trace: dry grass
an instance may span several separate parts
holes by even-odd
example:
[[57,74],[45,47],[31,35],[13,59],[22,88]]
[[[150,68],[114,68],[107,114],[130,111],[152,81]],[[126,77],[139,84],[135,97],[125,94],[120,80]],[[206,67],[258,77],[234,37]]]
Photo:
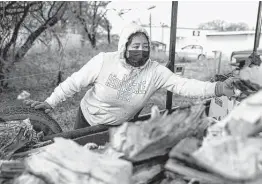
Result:
[[[111,45],[103,44],[99,45],[97,50],[87,47],[81,49],[69,50],[65,50],[63,57],[56,51],[52,51],[50,52],[46,51],[35,53],[32,52],[26,56],[22,62],[15,65],[10,77],[29,75],[43,73],[58,70],[60,62],[63,70],[63,81],[70,75],[81,68],[87,61],[100,52],[115,51],[117,47],[116,43]],[[57,79],[57,73],[49,74],[11,80],[9,84],[9,88],[0,94],[0,106],[5,102],[10,102],[15,101],[18,94],[23,90],[28,91],[31,95],[31,99],[42,101],[46,99],[52,92],[56,85]],[[76,112],[79,106],[79,102],[84,95],[87,89],[84,89],[73,97],[58,105],[58,107],[51,114],[59,123],[64,131],[71,130],[75,121]],[[204,61],[198,61],[190,63],[183,63],[185,66],[185,77],[198,79],[201,80],[208,80],[215,75],[215,68],[217,64],[215,61],[209,60]],[[161,109],[165,109],[166,94],[166,90],[160,90],[153,96],[151,98],[141,113],[149,113],[150,109],[153,104],[157,105]],[[164,65],[168,58],[164,53],[152,53],[152,59],[157,60]],[[186,103],[192,100],[175,95],[174,94],[173,103],[174,106]],[[222,61],[222,74],[230,70],[226,61]]]

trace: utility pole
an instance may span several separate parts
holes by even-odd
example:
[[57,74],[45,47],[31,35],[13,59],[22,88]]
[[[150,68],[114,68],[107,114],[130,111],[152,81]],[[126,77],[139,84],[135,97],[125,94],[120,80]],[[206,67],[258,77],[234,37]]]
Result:
[[[151,11],[150,11],[149,20],[150,34],[150,41],[152,41],[152,20]],[[146,10],[150,10],[153,9],[157,6],[154,5],[150,7]]]

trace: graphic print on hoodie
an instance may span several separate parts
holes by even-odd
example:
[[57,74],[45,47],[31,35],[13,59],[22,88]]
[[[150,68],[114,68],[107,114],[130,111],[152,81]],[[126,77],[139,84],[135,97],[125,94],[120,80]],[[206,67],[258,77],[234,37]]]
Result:
[[117,90],[117,99],[126,101],[130,102],[133,93],[134,94],[144,94],[147,92],[145,91],[146,85],[145,87],[146,81],[136,82],[138,78],[138,75],[132,76],[124,75],[124,76],[122,80],[117,78],[117,76],[113,74],[110,74],[108,79],[106,83],[106,86],[110,87]]

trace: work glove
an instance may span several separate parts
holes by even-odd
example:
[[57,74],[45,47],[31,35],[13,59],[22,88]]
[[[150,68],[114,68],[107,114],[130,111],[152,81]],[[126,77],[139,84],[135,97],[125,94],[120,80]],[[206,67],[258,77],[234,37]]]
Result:
[[215,92],[216,96],[222,96],[224,95],[230,97],[234,96],[236,91],[235,90],[237,89],[241,91],[241,95],[243,95],[246,97],[257,92],[257,91],[261,89],[262,88],[258,85],[248,80],[241,80],[240,78],[232,77],[230,78],[229,78],[223,82],[217,82]]
[[218,97],[223,96],[231,97],[235,95],[235,83],[236,83],[241,80],[240,79],[235,77],[231,77],[225,80],[226,81],[220,82],[220,81],[216,83],[215,91],[215,95]]
[[29,105],[34,108],[37,109],[42,109],[46,112],[44,113],[49,113],[52,109],[52,107],[46,102],[42,102],[31,100],[26,100],[25,99],[24,104]]

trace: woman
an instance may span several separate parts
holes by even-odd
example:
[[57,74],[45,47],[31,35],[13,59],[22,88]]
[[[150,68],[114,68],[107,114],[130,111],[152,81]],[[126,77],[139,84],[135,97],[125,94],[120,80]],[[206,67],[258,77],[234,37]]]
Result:
[[139,111],[156,91],[163,88],[173,92],[177,94],[189,97],[203,98],[226,95],[230,97],[234,94],[233,87],[233,82],[238,79],[233,78],[229,79],[224,82],[213,83],[183,78],[173,73],[167,68],[154,61],[150,61],[150,44],[148,34],[145,29],[135,24],[131,24],[123,29],[120,38],[118,46],[118,52],[100,53],[94,57],[88,62],[78,71],[74,73],[58,86],[51,95],[43,102],[31,101],[27,101],[26,104],[30,104],[37,109],[43,108],[47,113],[56,106],[60,102],[65,101],[67,97],[72,97],[75,93],[80,91],[84,87],[93,84],[92,88],[88,90],[81,101],[79,110],[74,128],[76,129],[99,124],[117,125],[129,120]]

